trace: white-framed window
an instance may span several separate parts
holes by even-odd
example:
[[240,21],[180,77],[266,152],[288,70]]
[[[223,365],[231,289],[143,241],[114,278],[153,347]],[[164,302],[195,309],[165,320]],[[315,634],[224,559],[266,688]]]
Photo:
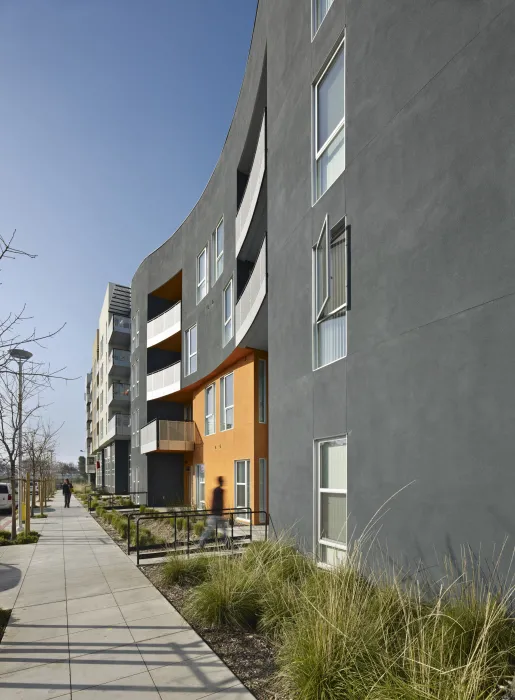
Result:
[[314,201],[318,200],[340,175],[345,168],[345,48],[343,40],[327,65],[321,76],[314,85]]
[[203,464],[197,464],[195,468],[196,494],[196,505],[198,509],[206,509],[205,492],[205,468]]
[[223,431],[231,429],[234,427],[234,374],[230,373],[220,379],[220,430]]
[[215,410],[216,412],[215,403],[216,391],[215,384],[212,384],[205,389],[205,434],[206,436],[214,434],[216,431],[216,417]]
[[139,321],[140,315],[139,310],[138,310],[135,315],[135,342],[134,347],[137,348],[139,347]]
[[185,347],[186,351],[185,360],[186,360],[185,375],[189,375],[197,371],[197,325],[195,324],[185,332]]
[[316,515],[315,529],[317,540],[320,562],[327,565],[334,565],[341,562],[347,547],[347,437],[342,437],[320,440],[315,442],[315,469],[317,502],[315,511]]
[[267,423],[267,362],[263,359],[259,359],[258,364],[258,405],[259,423]]
[[233,336],[233,280],[231,279],[223,291],[223,345],[225,346]]
[[247,513],[243,513],[244,519],[250,519],[250,460],[235,460],[235,508],[247,510]]
[[103,438],[104,434],[104,423],[102,418],[100,421],[100,438]]
[[224,220],[222,218],[212,235],[211,240],[211,283],[213,286],[220,277],[223,271],[224,263]]
[[139,447],[139,409],[137,409],[132,412],[131,421],[131,444],[133,448]]
[[198,256],[196,266],[196,277],[197,285],[196,298],[197,304],[206,296],[208,289],[208,250],[207,245]]
[[102,390],[100,394],[100,411],[104,410],[103,409],[104,401],[104,391]]
[[135,374],[135,388],[134,395],[135,397],[139,397],[139,357],[134,364]]
[[312,0],[312,35],[314,36],[318,30],[333,2],[333,0]]
[[345,218],[330,230],[328,217],[326,216],[317,242],[313,249],[313,328],[314,332],[313,345],[314,370],[346,356],[346,318],[348,295],[348,260],[347,239]]
[[259,515],[259,520],[262,524],[266,522],[268,510],[268,491],[267,460],[264,458],[259,458],[259,511],[261,511]]

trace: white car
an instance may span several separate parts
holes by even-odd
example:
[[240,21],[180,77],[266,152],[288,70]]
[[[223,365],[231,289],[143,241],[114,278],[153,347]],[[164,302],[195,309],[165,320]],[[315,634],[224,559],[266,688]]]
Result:
[[8,512],[12,512],[12,497],[10,484],[6,483],[0,483],[0,511],[7,510]]

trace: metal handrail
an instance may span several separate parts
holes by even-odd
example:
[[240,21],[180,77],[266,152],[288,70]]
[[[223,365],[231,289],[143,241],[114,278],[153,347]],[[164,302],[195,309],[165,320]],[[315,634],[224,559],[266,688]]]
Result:
[[[187,535],[186,550],[188,558],[190,554],[190,518],[195,518],[216,515],[212,510],[190,510],[188,511],[175,511],[164,513],[163,512],[148,514],[132,514],[140,517],[136,517],[136,557],[138,567],[140,562],[140,552],[146,550],[161,550],[154,553],[149,553],[144,557],[147,558],[162,556],[162,550],[167,548],[167,545],[155,544],[140,546],[139,539],[139,527],[140,521],[149,520],[170,519],[170,516],[174,517],[174,548],[177,549],[177,517],[187,518]],[[252,521],[253,515],[265,515],[265,542],[268,538],[268,512],[263,510],[253,510],[249,508],[222,509],[222,515],[230,516],[229,520],[231,527],[231,537],[229,542],[231,546],[235,540],[234,533],[234,521],[244,513],[249,514],[249,538],[252,543],[253,525]],[[130,555],[130,521],[131,515],[128,514],[128,552]],[[215,542],[218,538],[218,528],[216,525],[215,530]]]

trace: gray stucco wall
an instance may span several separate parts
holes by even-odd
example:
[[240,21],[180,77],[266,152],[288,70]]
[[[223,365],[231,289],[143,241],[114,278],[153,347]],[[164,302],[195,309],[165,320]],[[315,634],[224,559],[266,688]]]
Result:
[[[359,534],[379,508],[399,490],[381,521],[381,539],[394,557],[408,564],[420,558],[431,568],[440,554],[456,553],[464,543],[487,552],[513,531],[513,440],[515,376],[510,360],[514,339],[514,268],[515,94],[512,77],[515,63],[515,3],[511,1],[336,0],[312,42],[310,0],[263,0],[259,3],[249,60],[236,112],[217,167],[196,207],[172,238],[140,265],[132,284],[133,310],[140,309],[140,397],[133,402],[140,410],[140,425],[146,424],[146,296],[183,269],[183,330],[198,321],[198,371],[188,381],[196,381],[215,368],[234,348],[233,342],[221,348],[222,290],[234,271],[234,226],[237,192],[237,168],[244,150],[265,59],[267,74],[267,183],[270,512],[277,528],[291,528],[307,549],[313,548],[313,442],[324,437],[348,435],[349,529]],[[311,286],[311,250],[326,214],[334,224],[345,215],[351,231],[351,308],[348,314],[348,354],[345,359],[312,372]],[[313,207],[312,203],[312,85],[345,32],[346,41],[346,171]],[[225,220],[225,263],[222,277],[199,306],[195,302],[195,260],[222,215]],[[132,450],[132,467],[144,463],[138,450]]]

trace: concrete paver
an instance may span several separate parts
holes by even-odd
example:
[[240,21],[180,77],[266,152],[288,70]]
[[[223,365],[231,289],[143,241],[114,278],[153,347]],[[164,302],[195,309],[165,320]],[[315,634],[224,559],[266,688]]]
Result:
[[42,533],[38,544],[0,548],[0,607],[14,609],[0,648],[0,697],[33,700],[57,698],[88,700],[125,700],[129,697],[145,700],[176,699],[249,700],[253,697],[178,613],[73,497],[70,509],[64,509],[63,497],[58,493],[53,502],[53,510],[45,521],[33,526]]

